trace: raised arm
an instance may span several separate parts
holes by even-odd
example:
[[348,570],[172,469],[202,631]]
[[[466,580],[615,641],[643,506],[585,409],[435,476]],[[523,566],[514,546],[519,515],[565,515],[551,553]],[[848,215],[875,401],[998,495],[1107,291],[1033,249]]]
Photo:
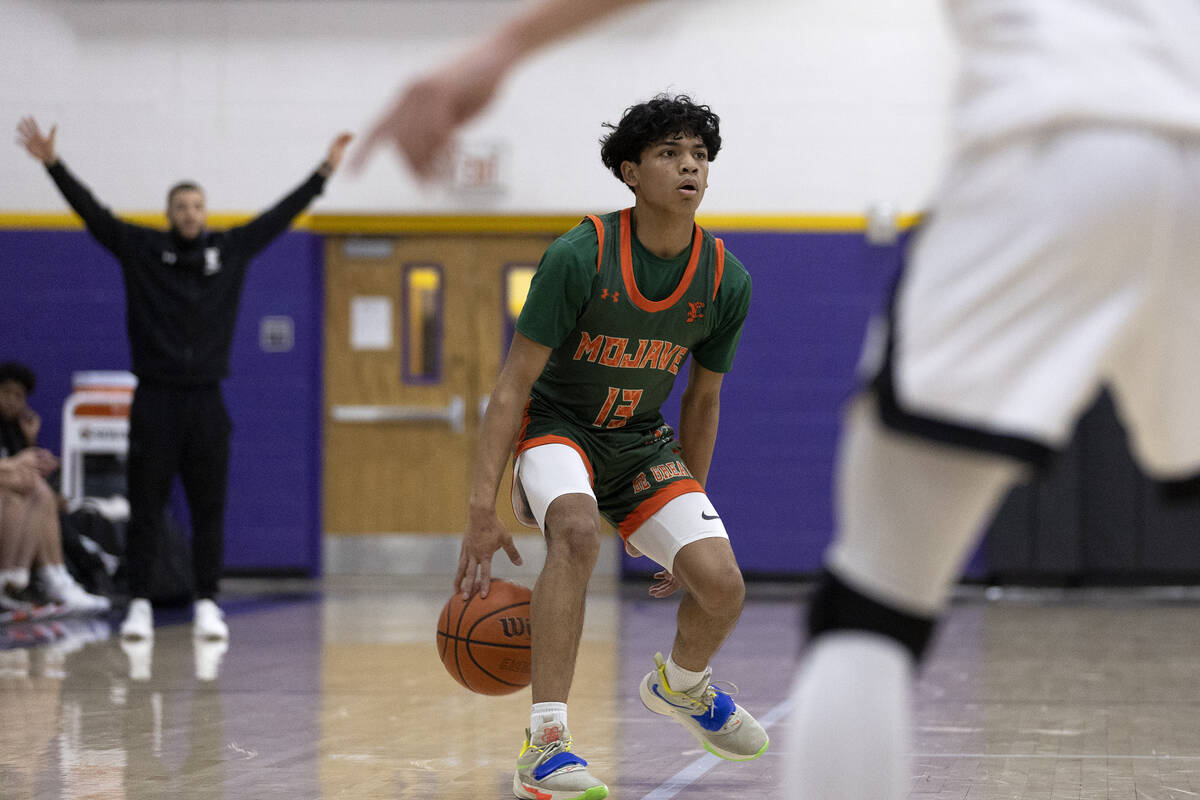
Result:
[[342,132],[330,144],[326,157],[308,179],[272,207],[244,225],[231,229],[230,234],[247,257],[251,257],[267,246],[273,239],[282,234],[323,190],[326,181],[340,165],[347,146],[353,137],[349,132]]
[[468,507],[468,518],[453,586],[467,598],[477,590],[485,597],[490,581],[492,556],[502,547],[514,565],[522,563],[511,536],[499,521],[495,508],[497,492],[505,466],[512,452],[532,386],[546,365],[552,350],[517,332],[514,336],[505,364],[493,390],[484,418],[477,448]]
[[127,225],[100,204],[86,187],[58,159],[55,143],[57,126],[52,126],[46,135],[42,133],[34,117],[24,117],[17,126],[17,141],[32,156],[42,162],[66,201],[81,218],[92,236],[103,246],[115,254],[119,251],[123,230]]
[[352,162],[352,168],[359,168],[375,148],[389,142],[401,153],[419,176],[430,178],[456,129],[486,106],[509,71],[524,58],[544,46],[578,31],[618,10],[647,0],[542,0],[457,58],[404,89],[367,136]]

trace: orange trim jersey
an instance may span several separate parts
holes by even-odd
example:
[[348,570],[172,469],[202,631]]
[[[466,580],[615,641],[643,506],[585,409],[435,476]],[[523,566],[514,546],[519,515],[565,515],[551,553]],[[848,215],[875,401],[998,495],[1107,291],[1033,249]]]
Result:
[[[663,421],[661,409],[689,355],[710,370],[723,372],[729,370],[749,307],[751,283],[744,267],[725,251],[722,242],[696,226],[689,247],[675,258],[663,259],[648,252],[635,238],[633,215],[629,209],[600,217],[590,216],[550,246],[541,261],[516,328],[520,333],[553,349],[547,365],[532,389],[517,444],[518,455],[543,444],[563,444],[575,450],[585,464],[601,515],[626,538],[669,501],[683,494],[704,491],[684,463],[672,428]],[[518,483],[514,483],[514,509],[519,507]]]
[[[721,242],[696,225],[680,274],[674,284],[643,290],[638,276],[663,277],[656,269],[670,269],[671,261],[653,258],[635,240],[631,208],[599,217],[591,216],[562,238],[568,242],[585,240],[597,250],[595,271],[585,276],[578,267],[562,279],[562,291],[546,292],[553,299],[544,302],[536,281],[516,328],[523,334],[554,349],[531,393],[534,411],[547,411],[569,422],[595,430],[629,429],[648,430],[662,424],[661,409],[690,353],[719,339],[721,348],[716,365],[701,357],[700,364],[715,371],[727,371],[749,306],[749,277],[739,262],[735,265],[742,283],[726,314],[718,314],[714,307],[731,262]],[[574,324],[557,342],[554,324],[565,327],[564,316]]]

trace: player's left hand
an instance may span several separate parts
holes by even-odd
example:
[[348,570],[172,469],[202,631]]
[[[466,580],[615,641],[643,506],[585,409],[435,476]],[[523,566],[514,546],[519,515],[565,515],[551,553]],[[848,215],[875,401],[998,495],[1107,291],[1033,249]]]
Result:
[[650,586],[649,591],[650,596],[660,599],[668,597],[676,592],[682,585],[678,579],[671,573],[665,570],[663,570],[654,574],[655,583]]

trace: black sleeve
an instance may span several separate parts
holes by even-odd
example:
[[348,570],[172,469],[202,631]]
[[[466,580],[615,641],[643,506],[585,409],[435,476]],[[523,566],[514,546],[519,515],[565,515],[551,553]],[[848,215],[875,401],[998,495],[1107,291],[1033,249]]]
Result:
[[119,257],[124,234],[129,225],[118,218],[98,202],[88,189],[65,166],[61,160],[57,160],[46,168],[65,199],[76,213],[81,217],[89,232],[101,245]]
[[239,252],[249,259],[268,245],[272,240],[285,231],[294,219],[323,191],[326,178],[317,170],[302,184],[281,200],[277,204],[246,224],[230,229],[229,235]]

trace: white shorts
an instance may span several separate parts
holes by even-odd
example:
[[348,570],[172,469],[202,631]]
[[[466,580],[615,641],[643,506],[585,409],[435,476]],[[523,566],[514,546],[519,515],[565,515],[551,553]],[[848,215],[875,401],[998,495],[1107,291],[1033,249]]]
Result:
[[[568,494],[583,494],[595,498],[587,468],[578,452],[570,446],[552,443],[529,448],[517,457],[514,466],[512,501],[518,520],[531,527],[535,525],[544,532],[547,509],[556,498]],[[676,554],[683,546],[705,538],[729,538],[722,521],[704,492],[688,492],[672,499],[627,536],[626,543],[639,553],[648,557],[670,571]]]
[[863,365],[874,372],[885,422],[936,438],[1031,458],[1067,443],[1077,418],[1105,383],[1111,386],[1143,467],[1159,478],[1181,477],[1200,470],[1200,193],[1200,143],[1140,129],[1078,128],[1045,133],[958,159],[952,167],[928,225],[918,235],[897,291],[886,337],[869,335]]

